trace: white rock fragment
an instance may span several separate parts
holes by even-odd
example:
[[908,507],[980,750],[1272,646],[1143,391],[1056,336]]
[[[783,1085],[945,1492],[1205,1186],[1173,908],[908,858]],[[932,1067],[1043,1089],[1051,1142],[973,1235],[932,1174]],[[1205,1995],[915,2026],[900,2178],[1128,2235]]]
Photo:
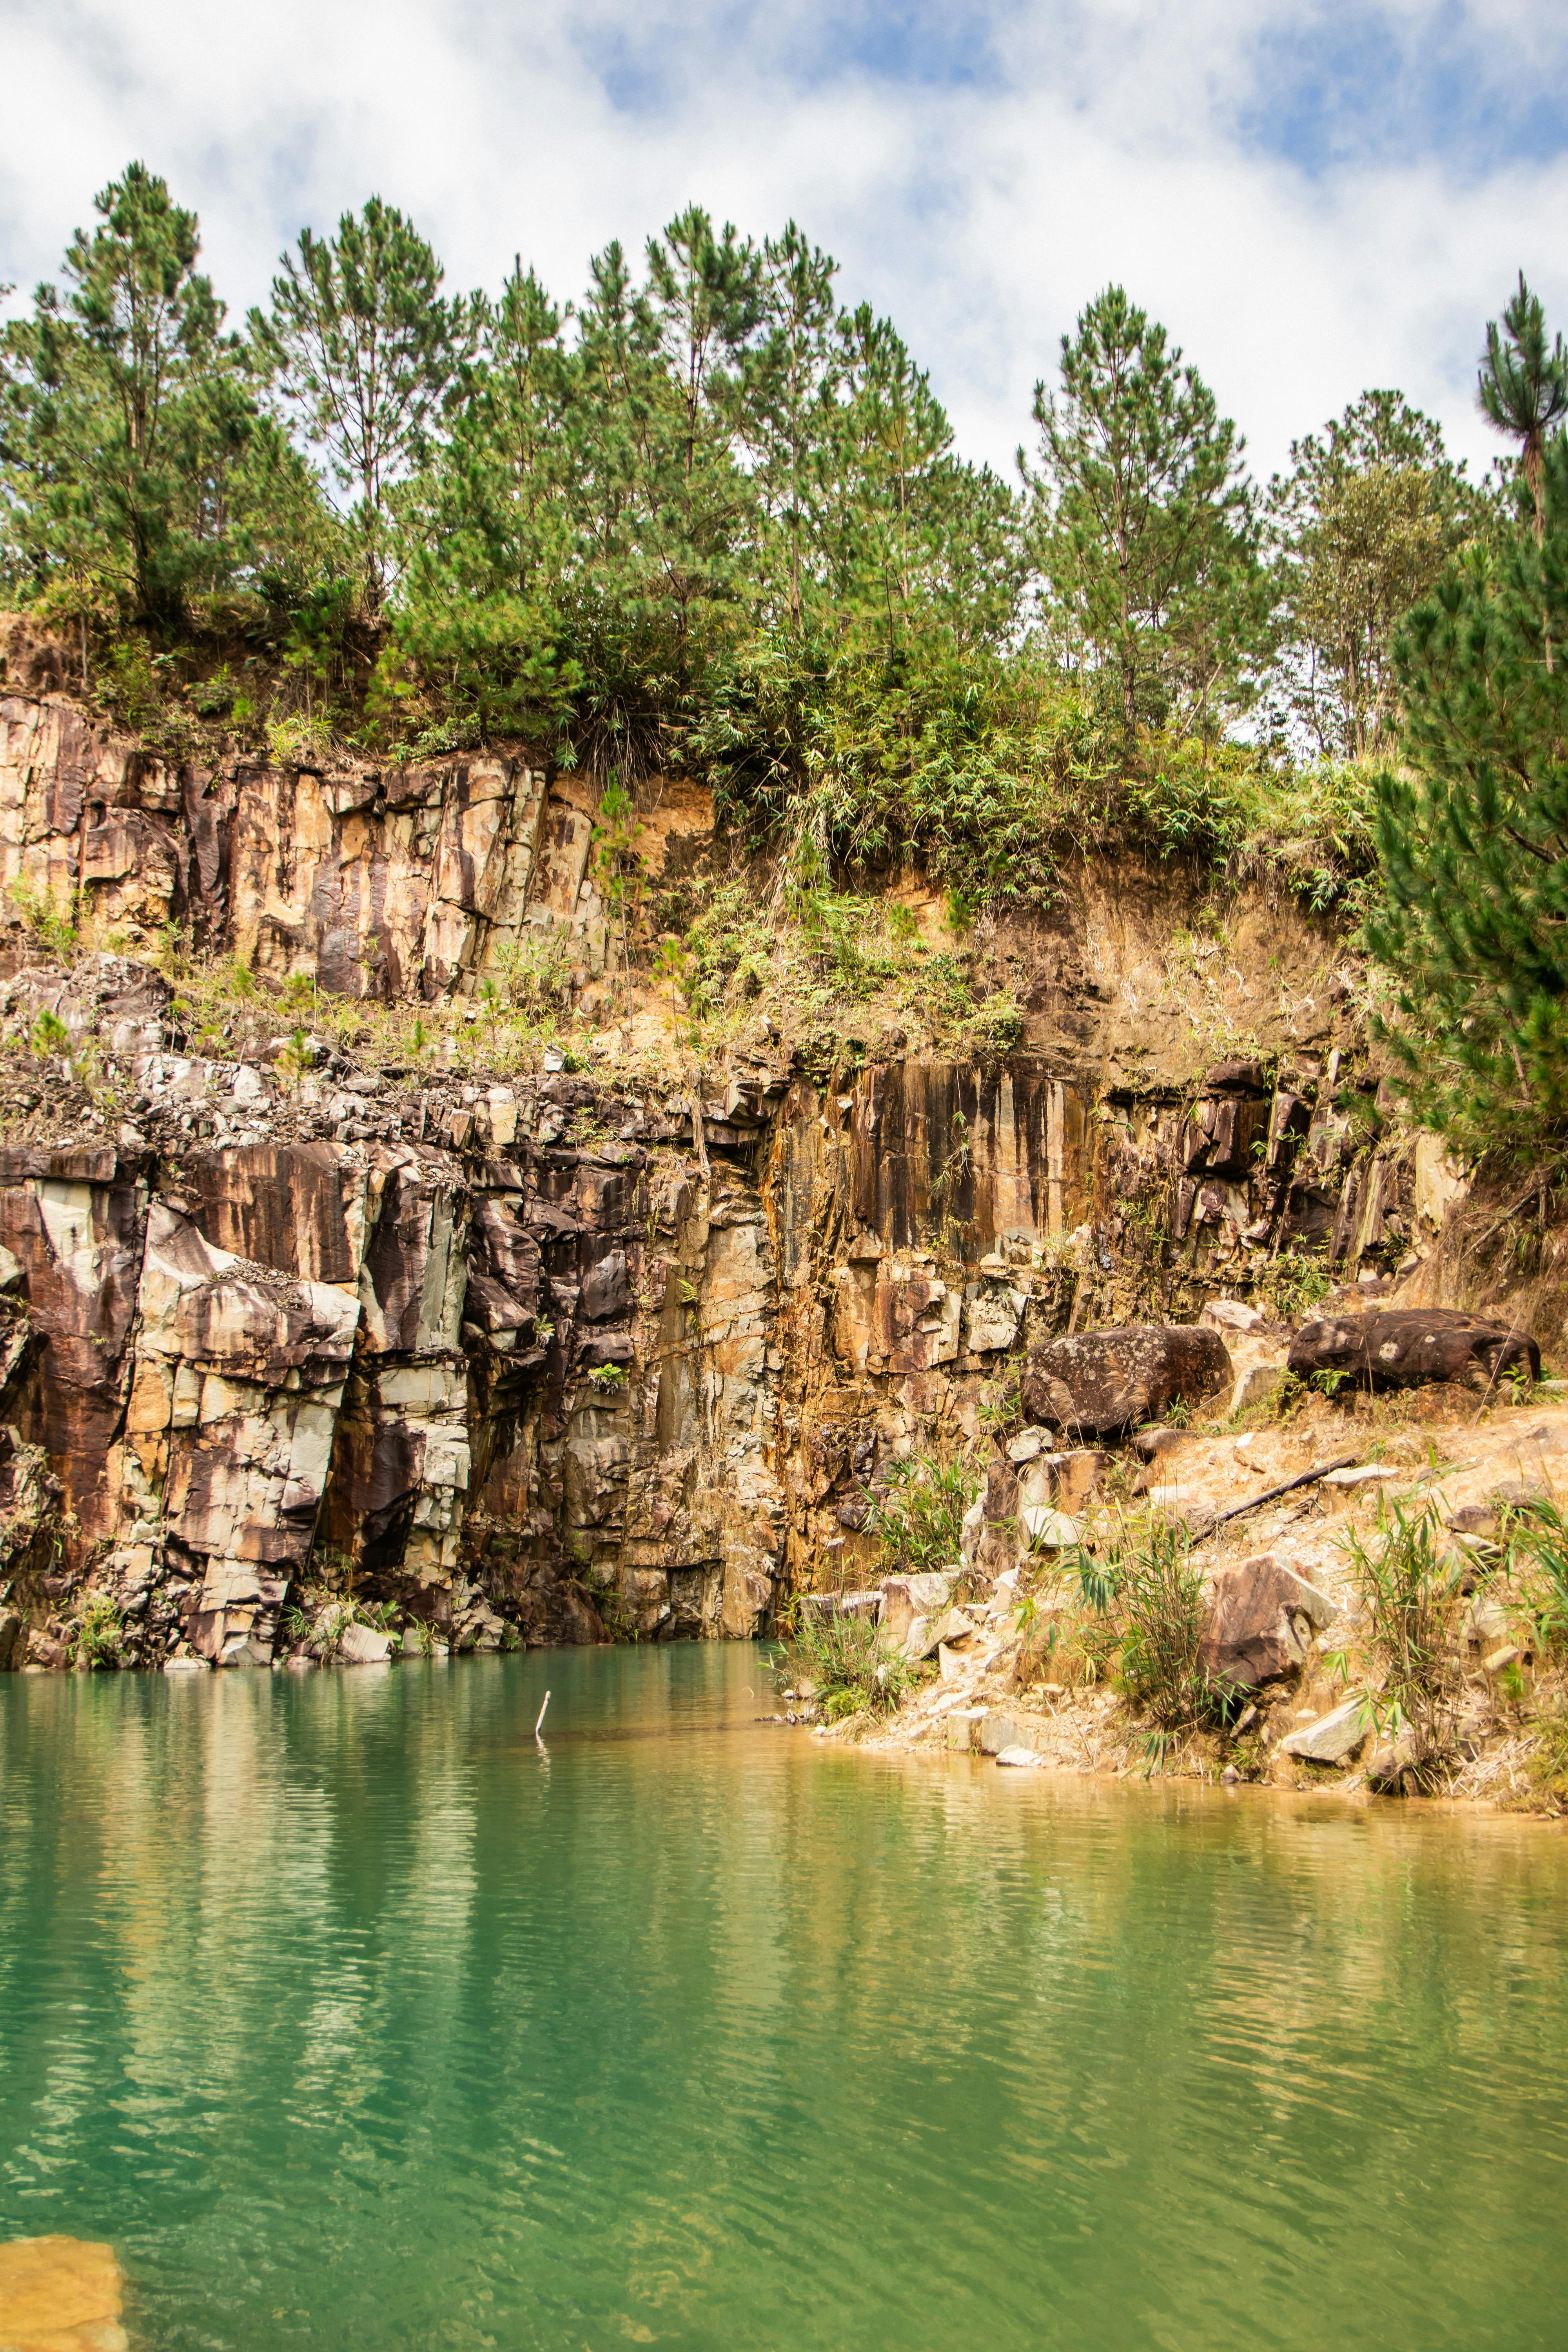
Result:
[[1372,1724],[1365,1700],[1357,1696],[1287,1737],[1280,1744],[1283,1753],[1311,1761],[1336,1764],[1345,1760],[1361,1747]]

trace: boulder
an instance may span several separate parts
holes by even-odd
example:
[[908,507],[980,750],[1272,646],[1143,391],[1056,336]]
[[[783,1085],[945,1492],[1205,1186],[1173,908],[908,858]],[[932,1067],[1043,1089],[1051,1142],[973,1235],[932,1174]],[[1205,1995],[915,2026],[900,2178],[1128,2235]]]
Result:
[[1043,1766],[1044,1759],[1031,1748],[1024,1746],[1014,1746],[1000,1750],[994,1759],[998,1766],[1023,1769],[1035,1769]]
[[1388,1308],[1367,1315],[1321,1318],[1304,1325],[1290,1347],[1288,1369],[1302,1380],[1332,1373],[1368,1388],[1412,1388],[1433,1382],[1458,1382],[1478,1390],[1494,1389],[1511,1365],[1523,1365],[1532,1378],[1540,1376],[1540,1348],[1526,1332],[1451,1309]]
[[1020,1390],[1025,1419],[1067,1430],[1112,1436],[1161,1414],[1176,1402],[1199,1402],[1231,1384],[1234,1369],[1219,1333],[1195,1325],[1130,1326],[1051,1339],[1030,1352]]
[[899,1576],[887,1580],[882,1588],[882,1631],[893,1644],[904,1643],[917,1618],[937,1615],[947,1604],[953,1579],[949,1575],[934,1571]]
[[1332,1711],[1290,1734],[1280,1743],[1282,1754],[1315,1762],[1338,1765],[1348,1760],[1362,1747],[1370,1727],[1371,1719],[1364,1701],[1360,1696],[1347,1701]]
[[973,1743],[983,1754],[994,1757],[1008,1748],[1033,1745],[1036,1728],[1024,1720],[992,1708],[981,1716],[975,1729]]
[[21,1615],[14,1611],[0,1611],[0,1672],[19,1671],[25,1662],[26,1648],[26,1629]]
[[392,1636],[358,1622],[351,1622],[343,1631],[336,1653],[339,1662],[346,1665],[381,1664],[385,1662],[393,1649]]
[[1215,1681],[1250,1690],[1295,1674],[1306,1658],[1311,1635],[1328,1623],[1335,1611],[1326,1596],[1267,1553],[1217,1570],[1210,1584],[1211,1612],[1199,1649],[1199,1664]]

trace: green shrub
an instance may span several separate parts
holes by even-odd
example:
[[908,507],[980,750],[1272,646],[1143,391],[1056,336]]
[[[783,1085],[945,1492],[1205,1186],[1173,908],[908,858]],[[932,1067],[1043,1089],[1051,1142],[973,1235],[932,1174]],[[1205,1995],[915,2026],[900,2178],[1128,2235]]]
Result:
[[74,1651],[79,1663],[84,1659],[90,1668],[101,1670],[116,1668],[121,1664],[122,1623],[120,1612],[105,1594],[89,1595],[75,1633]]
[[1209,1614],[1202,1566],[1194,1557],[1186,1529],[1152,1518],[1141,1526],[1124,1523],[1119,1541],[1100,1559],[1080,1549],[1067,1568],[1078,1577],[1080,1599],[1089,1620],[1079,1636],[1086,1657],[1097,1672],[1116,1671],[1131,1700],[1161,1732],[1181,1732],[1223,1722],[1234,1694],[1205,1671],[1198,1654]]
[[879,1545],[879,1566],[884,1573],[904,1570],[915,1572],[952,1566],[959,1559],[962,1524],[973,1496],[973,1480],[958,1459],[943,1461],[932,1454],[917,1453],[889,1466],[882,1494],[872,1500],[867,1526]]
[[840,1721],[861,1714],[879,1715],[892,1712],[925,1675],[895,1647],[884,1643],[878,1624],[869,1618],[842,1614],[832,1605],[815,1605],[810,1596],[798,1596],[792,1605],[785,1655],[792,1680],[809,1684],[814,1697],[829,1721]]

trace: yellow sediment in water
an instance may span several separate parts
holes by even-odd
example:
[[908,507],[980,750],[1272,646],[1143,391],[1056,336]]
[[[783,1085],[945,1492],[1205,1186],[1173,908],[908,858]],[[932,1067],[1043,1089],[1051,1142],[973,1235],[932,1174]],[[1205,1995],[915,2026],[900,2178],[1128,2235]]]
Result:
[[0,2352],[126,2352],[127,2337],[120,2324],[123,2281],[111,2247],[57,2234],[0,2243]]

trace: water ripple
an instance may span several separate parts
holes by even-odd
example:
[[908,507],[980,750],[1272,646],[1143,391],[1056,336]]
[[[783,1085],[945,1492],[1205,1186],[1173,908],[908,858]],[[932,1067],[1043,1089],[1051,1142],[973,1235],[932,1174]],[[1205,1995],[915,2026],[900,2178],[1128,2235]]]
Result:
[[[111,2239],[126,2264],[141,2352],[257,2352],[283,2343],[576,2352],[624,2344],[913,2352],[959,2345],[1217,2352],[1354,2339],[1393,2348],[1555,2344],[1568,2265],[1557,2219],[1564,2156],[1564,1848],[1552,1833],[1510,1824],[997,1773],[963,1758],[931,1768],[849,1757],[756,1725],[754,1652],[679,1648],[489,1661],[359,1676],[14,1680],[0,1687],[0,2236],[53,2230]],[[553,1692],[544,1751],[529,1736],[547,1679]]]

